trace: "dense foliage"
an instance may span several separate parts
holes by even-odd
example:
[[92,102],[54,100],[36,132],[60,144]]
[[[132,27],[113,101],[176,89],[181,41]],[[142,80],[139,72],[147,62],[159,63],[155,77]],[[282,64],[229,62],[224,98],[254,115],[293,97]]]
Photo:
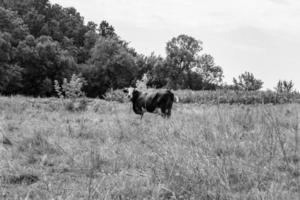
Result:
[[148,86],[158,88],[162,87],[201,90],[216,89],[221,83],[223,76],[223,69],[216,65],[211,55],[201,54],[203,43],[188,35],[180,35],[171,39],[166,45],[166,58],[154,55],[147,56],[139,54],[117,35],[113,26],[103,20],[99,25],[93,22],[84,23],[84,19],[75,8],[64,8],[56,4],[52,5],[48,0],[0,0],[0,93],[5,95],[16,94],[39,96],[50,96],[55,95],[54,83],[56,79],[61,85],[64,78],[68,79],[74,74],[81,74],[87,82],[83,91],[90,97],[103,96],[109,89],[116,89],[132,85],[132,86],[146,74],[149,79]]

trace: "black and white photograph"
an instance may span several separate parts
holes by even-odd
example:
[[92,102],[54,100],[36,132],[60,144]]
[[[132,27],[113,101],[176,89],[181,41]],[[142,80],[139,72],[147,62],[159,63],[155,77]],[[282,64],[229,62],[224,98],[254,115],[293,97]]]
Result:
[[0,200],[300,200],[300,1],[294,0],[84,0],[0,0]]

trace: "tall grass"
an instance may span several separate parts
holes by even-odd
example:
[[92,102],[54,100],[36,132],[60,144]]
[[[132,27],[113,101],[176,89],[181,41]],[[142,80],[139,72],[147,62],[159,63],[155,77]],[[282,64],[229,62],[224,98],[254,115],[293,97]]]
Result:
[[296,92],[290,93],[279,93],[271,91],[241,91],[227,90],[207,91],[203,91],[181,90],[177,90],[179,91],[174,91],[177,95],[182,103],[189,103],[212,104],[247,104],[245,105],[254,104],[279,104],[295,102],[300,99],[300,95]]
[[166,120],[157,115],[147,113],[142,120],[134,114],[129,103],[121,103],[98,100],[90,100],[85,112],[68,112],[59,101],[52,99],[32,99],[20,97],[0,97],[0,107],[2,120],[1,127],[6,137],[11,141],[12,145],[0,144],[0,167],[1,199],[143,199],[280,199],[300,199],[299,115],[300,106],[296,104],[276,105],[225,105],[174,104],[174,110],[171,118]]
[[[241,91],[227,90],[205,91],[181,90],[173,91],[179,99],[179,103],[188,103],[207,104],[211,104],[215,105],[220,104],[243,104],[247,105],[254,104],[279,104],[290,103],[294,102],[295,103],[299,103],[300,98],[300,94],[297,92],[288,92],[290,93],[284,92],[279,93],[272,91]],[[126,98],[122,90],[110,90],[104,95],[104,99],[109,101],[126,102]],[[149,91],[153,91],[155,89],[146,89]]]

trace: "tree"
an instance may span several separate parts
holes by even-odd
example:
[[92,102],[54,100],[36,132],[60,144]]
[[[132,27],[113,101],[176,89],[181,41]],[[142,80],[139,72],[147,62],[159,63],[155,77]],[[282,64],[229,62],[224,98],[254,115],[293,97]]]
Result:
[[[208,90],[215,89],[216,89],[216,86],[220,84],[222,82],[223,76],[223,71],[221,67],[216,65],[214,59],[211,55],[207,54],[202,54],[197,60],[197,64],[195,69],[195,73],[196,72],[201,75],[202,81],[202,89]],[[197,77],[198,76],[194,77],[197,78]]]
[[110,25],[107,21],[106,22],[105,20],[101,22],[99,28],[99,34],[103,37],[111,37],[116,36],[115,32],[114,27]]
[[127,87],[134,83],[136,79],[137,71],[137,66],[135,62],[135,59],[131,53],[125,48],[124,48],[116,38],[110,37],[108,38],[100,37],[96,43],[95,47],[91,51],[91,59],[89,65],[81,65],[82,74],[86,79],[89,84],[86,88],[88,95],[93,97],[98,96],[102,96],[109,88],[115,89]]
[[284,81],[279,80],[276,87],[275,88],[276,92],[279,93],[291,93],[293,91],[294,83],[292,81],[288,81],[284,80]]
[[202,49],[202,42],[197,40],[190,36],[184,35],[180,35],[171,39],[167,44],[166,49],[167,57],[166,59],[167,65],[170,71],[170,83],[171,87],[176,87],[174,88],[182,87],[187,88],[191,86],[189,81],[192,68],[194,68],[196,64],[196,60],[199,53]]
[[87,28],[89,32],[90,31],[96,32],[97,28],[97,24],[91,21],[90,20],[87,24]]
[[15,47],[19,42],[25,38],[28,33],[28,29],[21,18],[18,17],[17,13],[0,7],[0,93],[5,94],[15,94],[21,91],[22,85],[21,80],[22,82],[22,69],[19,65],[15,63]]
[[9,10],[3,9],[5,8],[0,7],[0,31],[3,33],[7,32],[8,33],[11,35],[11,43],[14,47],[15,46],[17,45],[19,41],[23,40],[28,34],[28,27],[25,25],[23,20],[19,17],[18,17],[17,13]]
[[89,31],[85,33],[84,38],[84,46],[79,49],[79,52],[77,57],[78,61],[78,63],[83,63],[90,59],[91,57],[91,49],[95,46],[97,39],[98,41],[99,35],[99,34],[94,31],[96,30],[89,30]]
[[61,49],[59,43],[52,40],[52,38],[47,36],[42,36],[36,39],[32,36],[27,36],[25,41],[20,42],[16,50],[18,65],[22,67],[23,71],[23,84],[26,89],[23,94],[30,95],[45,95],[47,96],[53,94],[54,90],[53,85],[53,80],[61,80],[65,77],[69,77],[72,72],[76,71],[76,64],[73,58],[68,51]]
[[167,43],[166,52],[167,50],[166,66],[169,72],[167,77],[169,77],[168,83],[169,87],[176,88],[186,88],[199,90],[200,89],[207,89],[205,90],[215,89],[222,82],[223,76],[223,71],[221,67],[216,65],[214,59],[211,55],[207,54],[199,55],[202,50],[202,42],[190,36],[184,35],[180,35]]
[[31,34],[37,37],[40,31],[40,30],[45,22],[46,18],[44,14],[47,13],[47,8],[49,11],[50,5],[50,4],[48,0],[21,0],[23,1],[17,0],[2,0],[2,2],[0,2],[0,6],[4,7],[4,8],[12,10],[17,12],[19,17],[21,17],[24,22],[28,27]]
[[140,79],[145,75],[143,74],[147,74],[148,79],[147,86],[157,88],[161,88],[167,85],[168,81],[168,77],[169,73],[168,69],[166,65],[165,59],[160,56],[157,56],[153,53],[152,52],[150,56],[138,55],[137,57],[137,61],[136,61],[138,68],[138,76],[137,74],[138,79]]
[[49,0],[21,0],[23,1],[17,0],[1,0],[0,2],[0,6],[5,8],[6,9],[10,9],[18,12],[18,14],[22,16],[26,14],[27,13],[29,9],[27,8],[33,8],[33,9],[43,13],[45,13],[47,8],[51,7],[50,6]]
[[233,82],[236,89],[250,91],[255,91],[261,89],[263,85],[263,82],[260,80],[255,78],[253,74],[249,72],[245,72],[239,76],[238,79],[233,78]]
[[22,70],[18,65],[12,64],[11,65],[11,61],[13,56],[13,51],[11,42],[12,36],[8,33],[1,33],[0,31],[0,93],[5,94],[15,94],[19,92],[22,87],[21,81],[22,79]]
[[[75,8],[64,8],[56,4],[51,5],[48,0],[0,0],[0,54],[0,76],[1,92],[8,94],[15,91],[27,95],[37,95],[48,96],[53,94],[53,80],[56,79],[60,81],[64,78],[68,78],[72,73],[77,73],[77,63],[86,63],[91,57],[91,51],[99,37],[96,23],[90,22],[86,25],[84,24],[83,17],[77,12]],[[109,31],[111,26],[106,27]],[[22,85],[23,89],[20,89]]]

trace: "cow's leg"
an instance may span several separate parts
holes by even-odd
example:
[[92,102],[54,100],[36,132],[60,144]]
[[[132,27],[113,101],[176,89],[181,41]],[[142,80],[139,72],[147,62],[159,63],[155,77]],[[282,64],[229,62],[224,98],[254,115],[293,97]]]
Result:
[[166,115],[168,119],[171,115],[171,109],[167,109],[166,114]]
[[170,104],[167,110],[167,114],[168,118],[171,116],[172,104]]
[[164,117],[164,119],[167,115],[167,111],[165,107],[163,105],[161,108],[162,117]]
[[167,103],[166,108],[166,113],[168,119],[171,115],[172,105],[173,104],[172,100],[169,100]]

